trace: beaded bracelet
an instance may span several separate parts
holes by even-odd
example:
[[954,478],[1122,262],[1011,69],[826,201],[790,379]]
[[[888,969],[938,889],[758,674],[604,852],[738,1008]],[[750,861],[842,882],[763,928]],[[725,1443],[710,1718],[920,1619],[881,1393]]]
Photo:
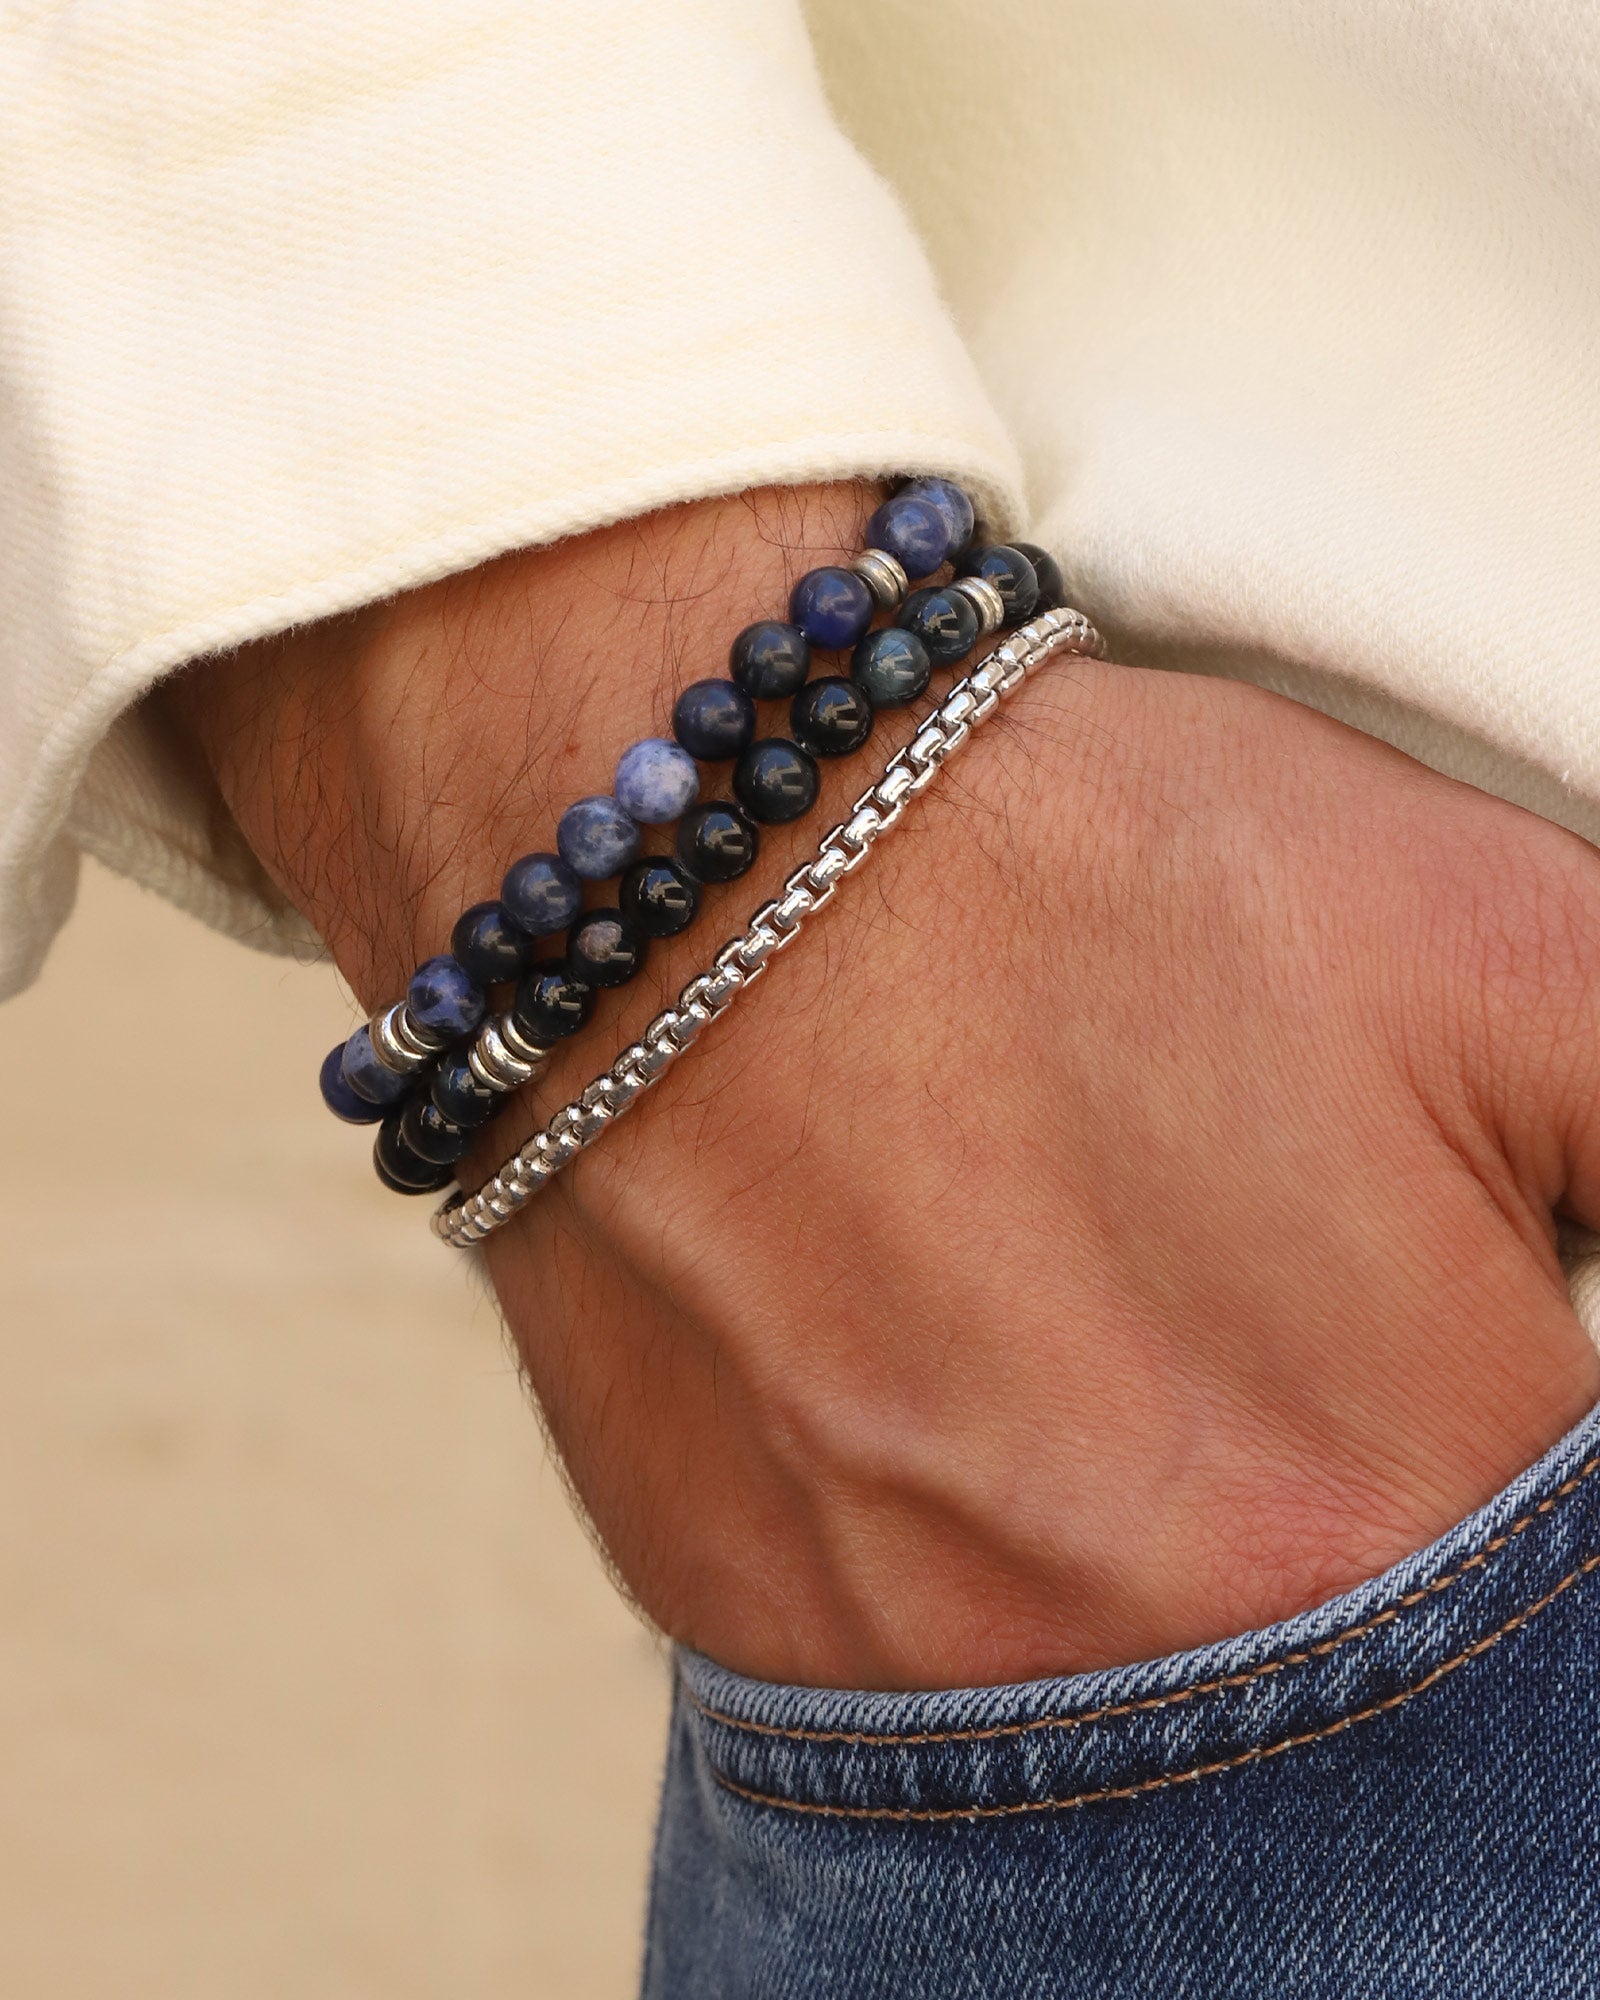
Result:
[[[702,884],[733,879],[753,865],[760,844],[756,823],[783,823],[808,811],[820,789],[816,757],[845,755],[868,740],[877,708],[901,706],[923,692],[933,669],[961,659],[978,638],[1062,596],[1061,574],[1049,555],[1031,545],[972,546],[972,504],[952,482],[914,480],[877,510],[868,526],[868,548],[847,567],[828,566],[801,577],[790,598],[791,624],[765,620],[742,631],[730,652],[731,680],[704,680],[683,691],[673,711],[675,743],[649,738],[623,753],[612,794],[581,799],[561,817],[555,854],[525,855],[507,872],[499,901],[472,906],[453,928],[451,950],[420,965],[403,1000],[383,1010],[325,1058],[320,1083],[329,1108],[353,1123],[383,1122],[373,1151],[380,1179],[403,1193],[436,1190],[507,1095],[541,1071],[555,1043],[583,1027],[598,989],[623,984],[640,969],[649,940],[681,932],[696,915]],[[734,760],[734,800],[693,804],[700,786],[694,760]],[[755,740],[755,700],[790,697],[792,737]],[[639,855],[640,828],[680,816],[676,857]],[[850,675],[808,680],[811,648],[853,645]],[[617,907],[582,912],[584,885],[623,872]],[[485,1023],[486,987],[520,978],[513,1006]],[[536,939],[568,930],[564,957],[528,963]],[[911,578],[932,574],[955,550],[953,583],[910,591]],[[895,626],[868,631],[875,609],[898,614]]]
[[441,1206],[432,1220],[436,1234],[454,1247],[469,1248],[509,1221],[530,1199],[634,1104],[766,968],[771,958],[795,941],[807,919],[832,899],[841,880],[864,864],[877,841],[898,822],[911,798],[932,783],[948,760],[1031,672],[1061,653],[1102,657],[1101,636],[1079,612],[1060,607],[1024,627],[955,687],[852,809],[850,818],[827,833],[814,859],[789,876],[783,895],[755,910],[744,934],[727,944],[708,968],[687,983],[676,1004],[652,1020],[640,1040],[623,1049],[606,1071],[560,1111],[474,1194],[461,1193]]

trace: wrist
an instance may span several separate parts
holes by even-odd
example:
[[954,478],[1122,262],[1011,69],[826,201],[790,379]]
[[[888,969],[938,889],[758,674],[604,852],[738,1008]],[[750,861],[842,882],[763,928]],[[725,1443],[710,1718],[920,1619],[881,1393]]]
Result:
[[447,948],[451,925],[462,906],[495,894],[506,866],[527,850],[552,846],[557,817],[570,800],[609,788],[618,752],[637,737],[665,733],[674,694],[689,681],[725,672],[728,643],[745,622],[778,612],[799,572],[850,553],[878,496],[870,486],[848,485],[750,494],[689,504],[544,549],[525,551],[353,615],[255,645],[180,678],[163,696],[196,739],[244,833],[291,899],[311,918],[364,1006],[397,994],[418,958]]

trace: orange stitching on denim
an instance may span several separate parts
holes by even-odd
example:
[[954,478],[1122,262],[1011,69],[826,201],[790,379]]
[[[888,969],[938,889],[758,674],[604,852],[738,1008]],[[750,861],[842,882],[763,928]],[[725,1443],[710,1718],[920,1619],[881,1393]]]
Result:
[[1126,1786],[1090,1791],[1065,1797],[1000,1805],[934,1809],[847,1807],[797,1801],[744,1788],[714,1769],[713,1775],[724,1789],[750,1803],[808,1815],[860,1820],[935,1822],[982,1819],[1069,1810],[1096,1803],[1127,1800],[1237,1769],[1337,1735],[1355,1725],[1398,1709],[1464,1664],[1480,1656],[1541,1613],[1561,1595],[1600,1566],[1599,1553],[1562,1578],[1551,1591],[1462,1652],[1441,1663],[1410,1688],[1327,1725],[1235,1756]]
[[1049,1729],[1066,1730],[1176,1705],[1213,1693],[1232,1690],[1289,1667],[1305,1665],[1383,1627],[1431,1595],[1442,1592],[1489,1561],[1568,1496],[1600,1467],[1598,1454],[1536,1506],[1464,1562],[1457,1569],[1405,1595],[1363,1624],[1351,1627],[1305,1649],[1211,1681],[1078,1714],[1041,1717],[1026,1722],[932,1732],[897,1734],[802,1729],[746,1721],[706,1705],[686,1687],[686,1698],[706,1720],[749,1734],[823,1744],[832,1743],[886,1748],[1005,1739]]

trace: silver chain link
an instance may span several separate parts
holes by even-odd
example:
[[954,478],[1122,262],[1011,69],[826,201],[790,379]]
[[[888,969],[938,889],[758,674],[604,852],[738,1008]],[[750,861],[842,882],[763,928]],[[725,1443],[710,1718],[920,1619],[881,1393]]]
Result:
[[795,941],[808,919],[831,901],[843,879],[864,864],[879,839],[899,821],[912,797],[924,790],[971,735],[1045,660],[1062,653],[1103,657],[1101,636],[1082,614],[1066,608],[1047,613],[1020,629],[950,691],[842,822],[825,835],[815,856],[789,876],[780,895],[755,910],[744,933],[721,948],[710,967],[687,982],[674,1006],[665,1010],[572,1102],[563,1107],[477,1193],[454,1195],[433,1216],[434,1232],[456,1248],[472,1247],[507,1222],[545,1185],[633,1105],[766,970],[771,959]]

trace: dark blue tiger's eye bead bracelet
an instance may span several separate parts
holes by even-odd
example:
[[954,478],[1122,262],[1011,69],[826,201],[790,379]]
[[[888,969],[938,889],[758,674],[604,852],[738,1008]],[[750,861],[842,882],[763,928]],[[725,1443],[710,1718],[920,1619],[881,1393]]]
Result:
[[[381,1180],[401,1192],[428,1193],[447,1184],[478,1128],[589,1019],[596,993],[637,976],[652,940],[673,937],[695,920],[704,885],[733,881],[753,867],[763,826],[790,823],[812,808],[821,786],[818,759],[849,755],[868,742],[877,711],[915,701],[936,669],[952,666],[1000,624],[1017,624],[1059,597],[1062,577],[1051,557],[1027,545],[973,545],[974,513],[966,494],[947,479],[911,480],[873,513],[861,556],[805,573],[791,591],[788,620],[757,621],[732,642],[729,676],[685,687],[673,707],[672,739],[646,738],[622,753],[610,792],[577,800],[558,821],[554,851],[524,855],[506,871],[498,899],[470,906],[453,927],[449,951],[419,965],[402,1001],[382,1011],[324,1059],[320,1085],[329,1108],[349,1122],[378,1124],[373,1160]],[[731,798],[701,800],[699,763],[731,763]],[[758,702],[788,702],[789,734],[757,737]],[[672,854],[642,853],[643,828],[675,824]],[[849,654],[849,672],[810,677],[813,650]],[[617,879],[613,904],[585,908],[586,885]],[[489,993],[510,988],[509,1005],[491,1015]],[[953,580],[911,589],[949,563]],[[565,934],[559,954],[540,956],[540,941]],[[879,612],[895,623],[871,630]]]

